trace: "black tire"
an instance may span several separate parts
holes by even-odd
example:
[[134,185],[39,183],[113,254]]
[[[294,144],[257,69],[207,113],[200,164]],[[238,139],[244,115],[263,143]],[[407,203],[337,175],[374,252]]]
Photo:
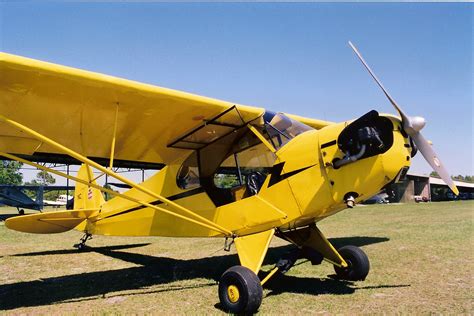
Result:
[[366,254],[358,247],[349,245],[350,246],[344,246],[338,249],[339,253],[349,265],[347,268],[343,268],[335,266],[334,267],[336,273],[339,278],[345,280],[356,281],[365,280],[368,274],[370,269],[370,265],[369,260]]
[[19,215],[24,215],[25,213],[24,209],[20,209],[19,211]]
[[244,313],[248,314],[255,313],[261,305],[263,294],[263,290],[259,278],[254,272],[247,268],[242,266],[233,266],[222,274],[219,284],[219,297],[222,308],[227,312],[236,313]]

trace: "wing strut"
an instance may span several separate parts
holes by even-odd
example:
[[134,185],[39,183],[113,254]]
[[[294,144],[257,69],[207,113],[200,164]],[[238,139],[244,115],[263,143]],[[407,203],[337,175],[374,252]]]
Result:
[[249,128],[260,140],[273,154],[274,152],[275,154],[276,150],[270,142],[268,142],[265,138],[255,127],[250,124],[247,125]]
[[109,165],[109,169],[112,170],[113,166],[114,155],[115,151],[116,136],[117,126],[118,117],[119,107],[119,103],[117,102],[116,106],[116,110],[114,124],[113,134],[111,146],[110,161]]
[[[178,204],[150,190],[145,187],[134,182],[108,169],[80,154],[60,144],[37,132],[25,126],[2,115],[0,115],[0,120],[13,126],[50,145],[64,152],[70,156],[90,166],[91,166],[116,179],[123,182],[140,191],[163,202],[166,206],[169,205],[199,220],[194,222],[202,224],[206,224],[206,227],[211,226],[214,230],[222,233],[227,236],[231,236],[234,234],[227,229],[213,222]],[[167,210],[170,214],[190,220],[191,219],[174,212]],[[140,201],[138,203],[151,208],[151,204]],[[158,208],[161,212],[166,209]]]

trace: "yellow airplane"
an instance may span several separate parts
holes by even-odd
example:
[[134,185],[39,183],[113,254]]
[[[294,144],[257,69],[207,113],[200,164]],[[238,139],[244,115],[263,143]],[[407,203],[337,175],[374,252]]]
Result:
[[[431,146],[419,132],[425,124],[424,118],[407,116],[385,89],[354,46],[350,43],[359,58],[398,112],[400,117],[371,111],[356,120],[336,123],[267,111],[262,108],[240,105],[3,53],[0,54],[0,155],[76,181],[74,209],[11,218],[6,221],[7,228],[30,233],[59,233],[74,229],[86,233],[77,246],[81,250],[91,235],[196,237],[215,237],[224,239],[226,250],[235,245],[241,265],[229,268],[221,277],[218,288],[221,305],[226,311],[237,313],[257,312],[262,300],[262,287],[275,273],[288,271],[299,256],[318,264],[325,260],[334,265],[337,276],[349,280],[364,280],[369,272],[369,260],[362,250],[354,246],[345,246],[336,250],[317,227],[319,221],[372,196],[405,174],[417,149],[457,195],[457,189]],[[271,241],[275,235],[296,245],[295,252],[281,260],[262,280],[257,276]],[[136,183],[113,171],[119,161],[163,166],[161,170],[142,183]],[[32,161],[56,161],[65,156],[83,163],[76,177],[46,167]],[[98,186],[93,170],[128,184],[132,188],[122,194]],[[116,196],[107,202],[103,200],[102,191]]]

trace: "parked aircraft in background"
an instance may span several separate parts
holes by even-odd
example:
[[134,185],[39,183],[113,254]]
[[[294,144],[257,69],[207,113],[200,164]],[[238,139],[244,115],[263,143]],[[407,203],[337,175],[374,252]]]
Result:
[[57,207],[66,206],[69,200],[73,199],[73,196],[67,195],[59,195],[59,197],[54,201],[48,200],[44,200],[43,203],[46,206],[50,206]]
[[[67,201],[63,202],[63,200],[49,201],[43,199],[44,192],[51,191],[69,190],[71,191],[75,188],[71,186],[54,186],[32,185],[0,185],[0,204],[17,208],[20,215],[24,215],[24,209],[28,209],[40,211],[46,206],[49,205],[60,207],[66,205]],[[26,194],[25,191],[37,191],[34,200]]]

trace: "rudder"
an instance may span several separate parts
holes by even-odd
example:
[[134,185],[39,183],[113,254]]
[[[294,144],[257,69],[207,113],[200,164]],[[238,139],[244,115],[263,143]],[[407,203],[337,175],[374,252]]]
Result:
[[[106,202],[100,190],[89,186],[79,182],[76,182],[74,196],[74,210],[84,210],[98,209]],[[94,175],[91,168],[87,164],[82,164],[77,174],[77,178],[84,180],[92,184],[97,184],[94,179]]]

